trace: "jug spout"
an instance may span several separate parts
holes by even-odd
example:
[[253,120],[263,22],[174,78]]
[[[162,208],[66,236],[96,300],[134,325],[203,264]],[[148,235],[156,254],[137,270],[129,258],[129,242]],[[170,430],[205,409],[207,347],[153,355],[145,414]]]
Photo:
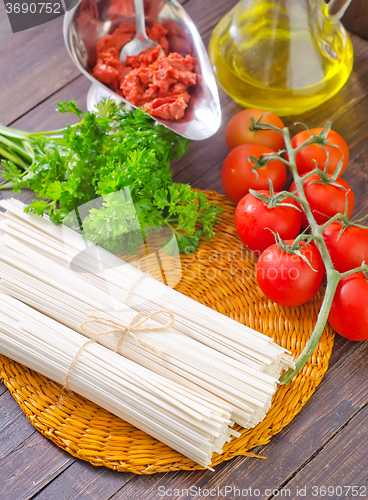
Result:
[[330,0],[329,4],[328,5],[328,13],[330,17],[334,20],[338,21],[342,17],[352,0]]

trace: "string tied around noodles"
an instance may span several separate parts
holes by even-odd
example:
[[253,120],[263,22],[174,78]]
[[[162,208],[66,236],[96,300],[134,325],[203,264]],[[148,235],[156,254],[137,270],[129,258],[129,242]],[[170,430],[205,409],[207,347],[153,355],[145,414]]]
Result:
[[63,393],[66,392],[70,392],[69,384],[69,380],[72,370],[82,351],[88,343],[95,343],[95,341],[93,340],[88,340],[82,344],[79,348],[72,360],[67,371],[65,381],[61,397],[61,402],[63,398],[64,394]]
[[148,271],[144,271],[139,278],[135,281],[127,292],[124,302],[126,305],[127,303],[127,302],[133,292],[134,288],[141,282],[141,280],[147,277],[150,277],[150,273]]
[[[81,324],[81,330],[89,335],[105,335],[116,332],[121,332],[121,336],[117,344],[116,351],[119,354],[123,342],[126,335],[129,335],[140,343],[144,347],[157,354],[163,353],[163,349],[157,349],[141,340],[134,332],[141,331],[157,331],[170,329],[174,322],[174,315],[172,311],[164,309],[162,309],[147,315],[141,312],[134,317],[129,324],[125,324],[117,320],[109,318],[92,313],[88,315],[88,319]],[[169,315],[169,319],[165,325],[152,326],[144,325],[148,320],[162,313]],[[85,327],[90,323],[111,327],[111,329],[97,333]]]
[[[119,353],[122,344],[126,335],[128,334],[138,341],[142,346],[147,348],[156,354],[160,354],[164,351],[161,349],[157,349],[145,343],[134,334],[135,331],[154,331],[165,330],[171,327],[174,322],[174,315],[172,311],[163,309],[147,315],[141,312],[134,317],[128,325],[115,320],[94,314],[89,314],[87,319],[82,323],[81,328],[85,333],[98,336],[120,331],[122,334],[117,345],[116,352]],[[73,368],[86,345],[90,343],[95,343],[96,341],[92,339],[89,339],[81,345],[72,360],[67,371],[65,381],[59,401],[60,406],[65,400],[65,395],[70,393],[69,380]],[[145,325],[146,321],[162,313],[166,314],[170,317],[166,324],[155,326],[149,326]],[[109,330],[97,333],[85,327],[85,325],[89,323],[98,324],[113,327]]]
[[[147,348],[158,355],[165,351],[161,349],[157,349],[140,340],[133,332],[136,330],[143,331],[155,331],[168,329],[174,324],[174,316],[172,311],[162,309],[147,316],[143,313],[137,314],[128,325],[123,324],[118,321],[93,314],[89,314],[87,319],[82,323],[81,328],[85,333],[93,335],[104,335],[121,330],[122,334],[117,345],[116,352],[119,353],[121,346],[126,334],[130,335],[138,341],[142,346]],[[69,380],[72,370],[82,351],[90,343],[95,343],[95,340],[90,339],[81,345],[71,362],[67,371],[64,385],[57,405],[61,408],[61,406],[68,398],[68,394],[70,393]],[[149,319],[160,313],[164,313],[169,314],[170,319],[165,325],[161,325],[157,327],[140,327]],[[88,323],[92,323],[103,324],[107,326],[112,326],[113,328],[107,331],[97,333],[84,327]],[[144,278],[150,276],[149,272],[144,272],[132,285],[128,291],[124,301],[125,304],[136,286]]]

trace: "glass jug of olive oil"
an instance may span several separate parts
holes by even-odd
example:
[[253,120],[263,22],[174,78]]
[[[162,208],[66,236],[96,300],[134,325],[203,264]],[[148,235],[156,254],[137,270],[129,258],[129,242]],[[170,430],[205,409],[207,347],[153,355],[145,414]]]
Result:
[[238,103],[243,106],[271,110],[282,116],[302,113],[318,106],[338,92],[347,80],[351,72],[353,63],[353,50],[351,40],[341,23],[340,19],[351,0],[331,0],[329,4],[322,0],[240,0],[238,4],[220,21],[213,32],[209,47],[209,54],[219,85]]

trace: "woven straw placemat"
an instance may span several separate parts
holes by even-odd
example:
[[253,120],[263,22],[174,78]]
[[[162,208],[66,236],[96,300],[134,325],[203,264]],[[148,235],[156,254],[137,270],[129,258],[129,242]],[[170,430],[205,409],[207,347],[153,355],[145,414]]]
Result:
[[[93,403],[75,394],[60,404],[61,387],[48,379],[5,357],[0,355],[0,375],[33,426],[45,436],[72,455],[96,465],[139,474],[149,474],[169,471],[203,469],[201,467],[165,445]],[[302,306],[289,308],[276,305],[264,296],[258,286],[254,273],[256,257],[242,246],[234,225],[234,206],[227,198],[214,192],[206,191],[209,200],[219,202],[223,207],[224,211],[216,228],[216,236],[208,243],[203,242],[195,254],[182,257],[183,278],[175,288],[182,293],[269,336],[297,356],[303,348],[313,329],[322,299],[321,291],[311,300]],[[328,367],[334,339],[334,332],[328,325],[314,353],[304,368],[290,384],[278,388],[271,408],[263,422],[250,431],[236,426],[242,436],[226,444],[221,455],[215,455],[211,465],[215,466],[238,455],[253,455],[247,451],[257,446],[265,444],[291,421],[315,391]]]

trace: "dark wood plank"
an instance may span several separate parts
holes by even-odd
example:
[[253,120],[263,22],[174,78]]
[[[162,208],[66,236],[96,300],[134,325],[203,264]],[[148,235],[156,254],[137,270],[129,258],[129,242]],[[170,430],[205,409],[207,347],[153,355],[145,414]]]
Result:
[[353,0],[351,3],[342,19],[342,21],[346,28],[364,38],[368,39],[368,4],[366,0]]
[[78,498],[78,500],[86,499],[91,500],[107,500],[119,490],[132,478],[133,474],[127,473],[122,473],[102,467],[96,467],[88,463],[77,460],[60,475],[53,480],[50,484],[43,488],[40,493],[33,497],[38,500],[46,500],[73,499]]
[[[112,496],[110,500],[121,500],[126,499],[133,500],[144,497],[145,500],[150,500],[160,498],[173,498],[188,499],[193,497],[193,493],[195,493],[199,487],[203,487],[208,479],[212,475],[217,475],[217,473],[212,473],[209,471],[204,471],[190,472],[184,472],[170,473],[158,476],[134,477],[131,481]],[[179,495],[176,490],[183,494]],[[167,496],[162,495],[165,491]]]
[[0,124],[9,124],[50,96],[79,75],[79,71],[70,58],[64,46],[62,31],[63,16],[58,18],[43,25],[15,34],[11,33],[4,2],[0,2],[0,43],[1,47],[0,58],[0,66],[2,70],[0,74]]
[[237,3],[237,0],[226,0],[226,2],[216,1],[210,2],[207,0],[189,0],[185,5],[185,10],[194,21],[198,30],[202,37],[217,24],[220,19]]
[[0,386],[0,396],[6,392],[7,390],[7,389],[3,383],[1,381]]
[[[349,165],[349,170],[344,173],[342,177],[347,181],[353,190],[355,197],[355,207],[353,215],[354,220],[368,215],[368,202],[367,198],[368,188],[368,146],[363,152],[356,157]],[[368,225],[368,218],[362,223]]]
[[0,494],[0,498],[8,500],[15,500],[29,498],[42,489],[43,486],[55,477],[63,470],[76,460],[68,454],[61,450],[35,430],[8,391],[0,396],[0,431],[1,435],[0,446],[0,477],[1,491],[6,493],[6,497]]
[[356,356],[361,348],[361,344],[356,342],[347,340],[339,335],[335,335],[335,339],[332,354],[329,361],[329,371],[338,363],[343,363],[350,357]]
[[313,495],[319,498],[330,495],[330,497],[342,499],[351,498],[360,498],[368,496],[367,481],[368,459],[367,451],[368,445],[368,407],[367,405],[350,420],[345,428],[341,430],[334,440],[328,443],[319,454],[300,471],[284,488],[290,490],[292,494],[302,487],[306,488],[307,498],[313,498]]
[[36,432],[33,426],[29,423],[21,409],[12,397],[9,391],[7,391],[0,396],[0,432],[1,436],[0,447],[0,461],[23,445],[23,442]]
[[76,460],[67,453],[60,450],[50,441],[46,439],[36,431],[27,439],[23,441],[22,446],[18,448],[15,452],[10,454],[0,462],[0,478],[1,490],[7,493],[3,500],[22,500],[30,498],[54,478],[67,468],[67,467]]
[[55,130],[62,128],[69,124],[75,123],[77,120],[72,114],[63,114],[56,111],[57,102],[66,100],[75,99],[79,107],[84,111],[86,110],[86,98],[88,90],[91,84],[89,80],[83,75],[80,76],[51,96],[46,99],[33,110],[27,113],[19,119],[14,122],[13,127],[33,132]]

